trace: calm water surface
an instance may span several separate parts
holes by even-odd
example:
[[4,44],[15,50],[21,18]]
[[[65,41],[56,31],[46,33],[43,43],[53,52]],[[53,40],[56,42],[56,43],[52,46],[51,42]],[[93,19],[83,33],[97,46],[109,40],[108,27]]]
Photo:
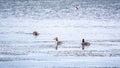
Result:
[[[36,1],[30,0],[15,0],[17,1],[12,0],[8,1],[9,0],[0,0],[0,64],[3,66],[0,66],[4,68],[4,66],[9,67],[14,67],[9,64],[9,60],[10,62],[14,61],[13,64],[14,66],[19,67],[18,63],[23,63],[20,61],[25,61],[26,65],[29,61],[34,61],[33,63],[36,68],[39,68],[40,64],[36,62],[45,61],[49,61],[45,64],[48,64],[50,66],[54,67],[54,65],[52,65],[48,62],[56,61],[56,64],[59,59],[66,59],[66,57],[73,59],[80,57],[111,57],[119,57],[120,55],[120,46],[119,48],[120,40],[120,19],[119,21],[120,15],[120,1],[118,0],[103,0],[105,1],[97,0],[89,0],[91,1],[86,0],[82,1],[83,0],[72,0],[68,1],[64,0],[57,1],[51,0],[34,0]],[[82,50],[81,45],[81,39],[84,39],[83,38],[91,43],[91,46],[87,47],[85,47],[85,50]],[[55,47],[55,42],[53,39],[56,37],[58,37],[60,41],[64,42],[63,43],[56,52]],[[37,31],[41,34],[40,35],[36,37],[32,35],[32,31]],[[95,67],[94,65],[98,66],[103,62],[99,62],[96,65],[94,61],[93,63],[88,63],[88,66],[92,64],[93,66],[91,67]],[[118,66],[119,61],[115,60],[116,64],[115,66],[115,63],[112,67]],[[113,63],[111,62],[115,59],[112,59],[108,62],[106,62],[106,65],[111,66],[107,63]],[[82,66],[78,64],[77,65],[77,61],[72,64],[76,64],[75,68],[76,67]],[[69,60],[70,62],[65,64],[70,65],[71,60]],[[69,66],[74,68],[74,65]],[[77,7],[80,9],[76,10],[76,8]],[[2,63],[5,61],[7,63]],[[22,66],[24,67],[24,63]],[[26,67],[30,67],[29,65]],[[45,65],[44,63],[43,68]],[[60,65],[55,65],[58,66]]]

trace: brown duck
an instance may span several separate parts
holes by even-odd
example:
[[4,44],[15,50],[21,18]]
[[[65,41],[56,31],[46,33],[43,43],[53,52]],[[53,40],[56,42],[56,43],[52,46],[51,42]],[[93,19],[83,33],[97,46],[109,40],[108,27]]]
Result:
[[36,31],[34,31],[33,34],[34,36],[38,36],[40,34]]
[[58,40],[58,37],[54,38],[56,46],[56,51],[58,48],[58,46],[62,44],[62,42]]

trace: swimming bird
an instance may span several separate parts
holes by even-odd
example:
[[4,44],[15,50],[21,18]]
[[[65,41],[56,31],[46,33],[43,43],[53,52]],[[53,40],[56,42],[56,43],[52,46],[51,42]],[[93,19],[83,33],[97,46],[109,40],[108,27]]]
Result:
[[77,5],[75,8],[77,11],[79,9]]
[[54,38],[56,46],[56,51],[58,48],[58,46],[62,44],[62,42],[58,40],[58,37]]
[[85,42],[84,38],[83,40],[82,38],[82,44],[81,42],[83,51],[85,46],[90,46],[90,43],[89,42]]
[[34,36],[38,36],[40,34],[36,31],[34,31],[33,34]]
[[74,10],[79,10],[79,5],[75,4],[77,5],[73,5],[73,7],[76,9]]

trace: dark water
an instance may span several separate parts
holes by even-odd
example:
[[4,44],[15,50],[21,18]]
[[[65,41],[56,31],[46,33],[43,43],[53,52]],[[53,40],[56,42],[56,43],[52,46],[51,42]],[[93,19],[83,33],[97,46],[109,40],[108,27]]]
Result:
[[[0,17],[3,18],[14,17],[21,18],[44,19],[79,19],[83,18],[88,19],[98,19],[107,20],[105,19],[110,20],[119,20],[120,16],[120,1],[118,0],[68,0],[70,1],[64,0],[0,0]],[[79,9],[77,10],[76,11],[76,6]]]

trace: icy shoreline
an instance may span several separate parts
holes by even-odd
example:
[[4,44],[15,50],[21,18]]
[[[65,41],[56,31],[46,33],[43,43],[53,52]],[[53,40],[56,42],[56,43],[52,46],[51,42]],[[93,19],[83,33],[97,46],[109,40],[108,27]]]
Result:
[[44,57],[44,59],[46,58],[46,60],[30,60],[18,61],[12,61],[8,62],[10,61],[4,62],[0,62],[0,68],[17,68],[15,67],[19,68],[23,67],[21,68],[82,68],[80,67],[85,68],[87,67],[92,68],[118,68],[120,67],[119,60],[120,62],[120,57],[67,57],[69,56],[65,57],[67,56],[62,57],[64,56],[60,57],[61,56],[55,57],[53,59],[53,55],[52,57],[48,56],[50,57],[43,56],[41,57],[39,56],[33,56],[35,59],[35,57],[38,58],[42,58]]

